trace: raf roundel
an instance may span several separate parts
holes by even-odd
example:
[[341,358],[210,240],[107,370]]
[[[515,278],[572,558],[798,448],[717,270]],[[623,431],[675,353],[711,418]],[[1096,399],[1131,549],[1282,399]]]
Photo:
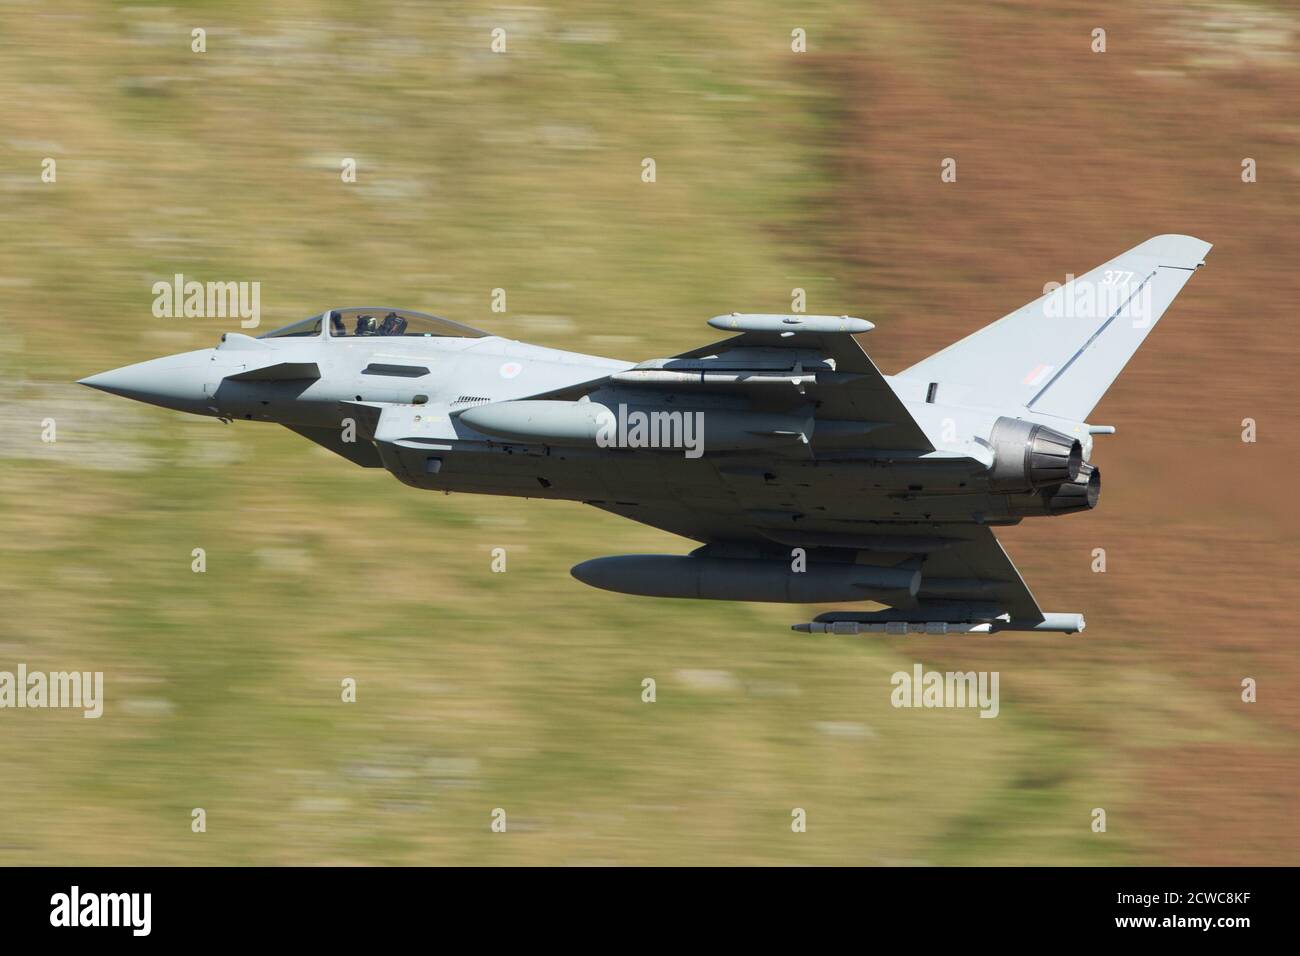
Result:
[[518,376],[522,370],[522,366],[519,362],[507,362],[500,366],[499,373],[502,378],[507,379],[512,379]]

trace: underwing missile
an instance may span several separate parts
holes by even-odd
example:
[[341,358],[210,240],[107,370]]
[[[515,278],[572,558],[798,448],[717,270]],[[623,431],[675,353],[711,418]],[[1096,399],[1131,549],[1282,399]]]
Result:
[[817,621],[792,625],[791,629],[800,633],[845,635],[874,634],[904,635],[909,633],[935,635],[970,633],[995,633],[1005,631],[1057,632],[1070,634],[1081,632],[1086,628],[1082,613],[1045,612],[1043,621],[1033,621],[998,618],[987,621],[924,621],[912,620],[905,616],[893,620],[885,619],[889,612],[881,612],[871,620],[839,620]]

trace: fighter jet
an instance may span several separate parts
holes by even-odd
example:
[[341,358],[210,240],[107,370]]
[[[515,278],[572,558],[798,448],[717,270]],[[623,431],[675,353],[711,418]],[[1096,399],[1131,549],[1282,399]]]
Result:
[[690,554],[601,556],[571,568],[579,582],[622,594],[735,601],[876,604],[876,608],[831,611],[793,629],[811,633],[949,634],[1008,631],[1077,632],[1085,628],[1082,613],[1043,612],[992,530],[1024,519],[1086,512],[1099,504],[1101,473],[1092,459],[1094,437],[1116,432],[1086,419],[1212,247],[1193,236],[1162,235],[1150,239],[895,375],[883,375],[854,338],[873,329],[872,322],[848,316],[731,313],[708,320],[728,338],[674,356],[633,363],[520,343],[423,313],[387,308],[337,308],[255,338],[231,330],[214,346],[91,375],[80,384],[154,405],[221,419],[275,422],[364,468],[385,468],[404,483],[420,489],[579,501],[700,543]]

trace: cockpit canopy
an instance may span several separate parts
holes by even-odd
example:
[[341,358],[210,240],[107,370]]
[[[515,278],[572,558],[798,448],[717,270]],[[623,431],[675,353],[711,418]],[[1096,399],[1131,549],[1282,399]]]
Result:
[[320,337],[325,329],[329,337],[369,337],[374,336],[479,338],[486,336],[485,332],[438,317],[410,310],[368,307],[356,307],[332,310],[264,334],[259,338]]

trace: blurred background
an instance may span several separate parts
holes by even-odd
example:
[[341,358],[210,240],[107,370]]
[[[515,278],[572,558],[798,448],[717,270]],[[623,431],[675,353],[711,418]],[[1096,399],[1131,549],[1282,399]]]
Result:
[[[291,0],[276,3],[16,2],[0,8],[0,670],[103,670],[106,702],[99,721],[72,711],[0,711],[0,864],[1275,864],[1300,862],[1297,601],[1295,240],[1300,194],[1300,17],[1292,3],[1182,0],[1133,4],[818,2],[489,5]],[[424,493],[333,456],[279,427],[187,417],[75,386],[86,374],[213,343],[235,320],[154,318],[152,284],[179,272],[199,281],[260,281],[263,332],[335,305],[380,304],[424,310],[517,339],[631,360],[671,355],[717,338],[703,320],[724,311],[789,311],[792,288],[806,289],[809,312],[860,314],[878,325],[862,343],[892,373],[1155,234],[1193,233],[1216,248],[1092,418],[1119,430],[1096,444],[1107,487],[1098,511],[1005,529],[999,536],[1045,607],[1086,612],[1085,634],[965,638],[813,638],[786,629],[821,609],[642,599],[590,590],[568,577],[569,566],[602,553],[688,551],[692,544],[579,505]],[[892,709],[889,675],[918,661],[928,668],[1001,671],[1001,715]],[[495,807],[508,811],[508,834],[488,830]],[[344,677],[359,682],[356,704],[339,701]],[[495,547],[507,548],[508,573],[490,573]],[[1241,702],[1242,678],[1258,681],[1258,703]],[[357,182],[340,182],[342,158],[357,159]],[[793,807],[807,810],[807,833],[790,832]],[[190,832],[194,807],[207,810],[207,833]],[[641,703],[643,678],[657,680],[657,703]],[[492,289],[507,290],[508,312],[491,312]],[[206,29],[207,52],[191,53],[192,29]],[[207,573],[191,572],[192,549],[206,549]],[[40,441],[44,418],[57,420],[57,443]],[[1258,442],[1242,443],[1242,419],[1257,421]],[[1096,807],[1107,809],[1107,833],[1090,831]],[[939,180],[947,157],[957,159],[957,183]],[[643,158],[656,160],[657,182],[641,182]],[[43,159],[57,161],[57,182],[41,182]]]

